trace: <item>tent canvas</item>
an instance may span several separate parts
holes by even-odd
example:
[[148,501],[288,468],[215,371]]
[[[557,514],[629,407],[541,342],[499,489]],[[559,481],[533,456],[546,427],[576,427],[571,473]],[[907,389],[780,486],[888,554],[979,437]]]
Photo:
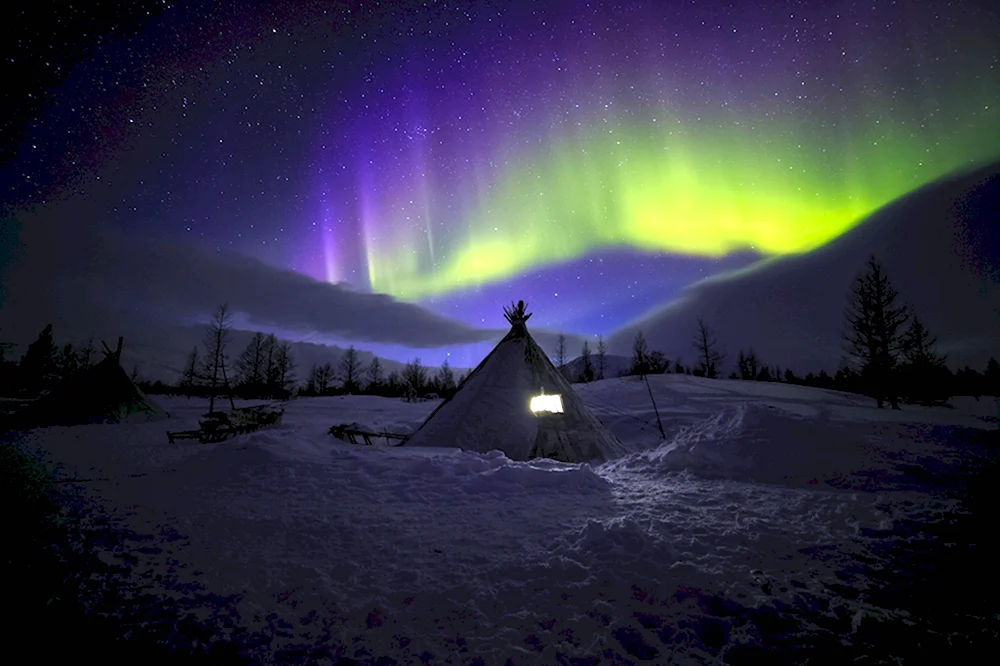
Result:
[[123,340],[119,339],[117,351],[107,350],[103,360],[57,386],[49,393],[39,398],[22,413],[14,417],[15,425],[22,427],[65,426],[106,423],[114,423],[154,421],[168,418],[166,412],[135,385],[119,363]]
[[625,453],[623,446],[594,416],[527,331],[526,322],[531,315],[525,312],[524,301],[503,310],[512,329],[461,384],[454,396],[440,405],[403,445],[452,447],[481,452],[497,449],[513,460],[550,458],[566,462],[602,462]]

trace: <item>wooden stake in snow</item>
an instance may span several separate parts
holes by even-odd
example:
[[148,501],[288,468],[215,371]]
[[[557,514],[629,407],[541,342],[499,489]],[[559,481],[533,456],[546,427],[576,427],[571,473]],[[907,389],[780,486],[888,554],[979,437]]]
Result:
[[656,414],[657,423],[662,439],[664,440],[666,439],[665,434],[652,391],[648,380],[648,376],[644,376],[645,382],[653,405],[655,416]]

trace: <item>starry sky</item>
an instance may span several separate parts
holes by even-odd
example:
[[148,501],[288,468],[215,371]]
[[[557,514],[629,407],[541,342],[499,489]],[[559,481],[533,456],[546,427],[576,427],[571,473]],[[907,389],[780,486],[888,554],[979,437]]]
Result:
[[[807,252],[846,232],[875,209],[950,172],[996,159],[1000,151],[1000,11],[991,1],[742,2],[656,1],[311,2],[310,1],[22,3],[9,17],[4,48],[0,172],[5,220],[58,204],[62,216],[85,209],[88,223],[104,232],[246,257],[315,280],[391,297],[474,328],[502,328],[500,306],[516,298],[530,302],[534,326],[586,336],[611,334],[702,278],[745,267],[762,258]],[[404,359],[412,346],[331,334],[325,337]]]

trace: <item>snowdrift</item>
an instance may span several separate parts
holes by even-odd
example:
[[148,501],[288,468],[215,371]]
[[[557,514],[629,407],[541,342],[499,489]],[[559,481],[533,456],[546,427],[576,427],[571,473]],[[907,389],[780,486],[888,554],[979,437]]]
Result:
[[827,419],[804,418],[791,411],[764,404],[743,401],[724,407],[721,411],[699,423],[687,427],[654,450],[633,454],[618,462],[611,464],[612,468],[664,472],[690,471],[706,478],[754,481],[800,486],[833,481],[844,483],[852,474],[885,468],[889,463],[884,453],[866,439]]

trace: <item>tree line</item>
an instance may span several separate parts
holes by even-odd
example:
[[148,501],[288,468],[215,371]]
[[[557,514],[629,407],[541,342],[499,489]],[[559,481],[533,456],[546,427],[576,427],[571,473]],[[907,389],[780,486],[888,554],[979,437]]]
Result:
[[[366,365],[353,345],[343,352],[335,365],[332,361],[312,365],[302,384],[298,382],[295,372],[297,368],[289,342],[278,341],[273,334],[254,333],[246,347],[230,362],[229,345],[232,330],[231,315],[227,304],[221,304],[214,313],[206,331],[202,349],[196,346],[189,354],[177,388],[187,394],[211,394],[224,390],[219,382],[236,396],[249,399],[284,399],[294,396],[323,396],[353,394],[368,394],[417,400],[429,397],[451,397],[460,382],[446,360],[434,373],[416,357],[400,370],[386,373],[382,361],[376,356]],[[233,381],[226,379],[230,373]]]
[[[936,352],[936,339],[911,306],[903,303],[878,260],[873,255],[851,287],[845,312],[844,353],[840,367],[833,376],[824,371],[799,376],[792,369],[766,363],[753,349],[739,349],[730,379],[789,383],[867,395],[875,399],[879,409],[888,406],[898,409],[901,401],[909,404],[940,405],[953,395],[1000,396],[1000,363],[992,357],[981,372],[966,366],[953,373],[946,365],[947,356]],[[698,317],[691,343],[696,359],[691,367],[684,366],[678,357],[672,364],[661,350],[650,349],[642,330],[638,331],[633,341],[630,365],[620,375],[642,377],[652,374],[674,373],[713,378],[722,378],[724,356],[708,323]],[[566,338],[560,333],[553,361],[571,381],[586,382],[604,378],[606,347],[603,338],[598,338],[599,371],[592,361],[588,342],[584,342],[580,357],[580,368],[571,373],[566,362]]]
[[[376,355],[366,365],[353,345],[343,352],[337,362],[314,364],[302,382],[296,376],[297,365],[289,342],[278,340],[274,334],[254,333],[249,342],[238,354],[232,354],[232,314],[228,304],[222,304],[213,312],[200,345],[195,345],[187,355],[178,380],[173,384],[142,379],[138,367],[133,367],[130,378],[147,393],[198,396],[213,399],[226,395],[247,399],[286,399],[294,395],[317,396],[365,394],[416,400],[452,396],[466,376],[458,377],[447,361],[435,369],[423,365],[419,357],[412,360],[400,370],[386,372],[383,362]],[[75,376],[100,360],[91,341],[76,349],[71,343],[58,348],[54,341],[52,325],[47,325],[18,361],[7,357],[10,344],[0,344],[0,395],[7,397],[32,398]]]
[[313,396],[355,394],[377,395],[385,397],[402,397],[410,401],[438,397],[447,398],[453,396],[464,377],[457,378],[447,359],[435,370],[423,365],[419,357],[413,359],[400,370],[386,373],[382,361],[375,355],[366,366],[352,344],[341,356],[336,366],[329,362],[319,365],[314,363],[305,385],[298,390],[299,396]]
[[[873,396],[878,406],[898,408],[900,403],[940,405],[953,395],[1000,396],[1000,363],[992,357],[981,372],[967,366],[953,373],[946,365],[946,356],[936,351],[936,339],[910,305],[903,304],[879,262],[872,256],[850,289],[845,315],[844,353],[841,366],[832,377],[825,370],[799,377],[792,369],[766,363],[753,349],[739,349],[730,379],[791,383]],[[195,346],[187,356],[179,381],[173,385],[143,380],[135,366],[130,377],[145,391],[211,397],[228,391],[237,397],[255,399],[283,399],[293,395],[318,396],[362,393],[413,400],[453,395],[466,377],[457,378],[447,360],[436,370],[425,366],[415,357],[400,370],[387,372],[378,356],[366,364],[352,344],[337,360],[313,365],[300,384],[290,343],[257,331],[243,350],[231,357],[232,315],[226,303],[214,310],[200,346]],[[51,324],[46,326],[19,360],[7,357],[11,346],[0,342],[0,396],[32,398],[79,374],[100,360],[91,340],[82,345],[56,345]],[[714,378],[722,377],[725,356],[707,322],[698,317],[691,342],[696,362],[686,367],[678,356],[672,363],[661,350],[650,349],[642,330],[635,334],[629,366],[618,375],[643,377],[652,374],[673,373]],[[570,381],[587,382],[604,379],[608,372],[608,347],[603,337],[598,337],[594,351],[585,340],[579,358],[579,369],[571,373],[567,360],[566,335],[559,334],[553,362]]]
[[52,389],[61,382],[70,380],[86,369],[99,362],[98,353],[91,340],[77,347],[70,343],[60,346],[55,345],[52,325],[48,324],[43,329],[36,340],[30,344],[19,360],[7,357],[12,345],[0,342],[0,395],[7,397],[31,398]]
[[[693,366],[685,366],[678,357],[672,363],[661,350],[650,349],[642,330],[638,331],[633,341],[631,361],[629,367],[620,371],[617,376],[635,376],[642,377],[653,374],[675,373],[715,378],[718,374],[723,355],[717,350],[714,335],[702,319],[698,319],[698,332],[694,341],[698,360]],[[557,339],[557,345],[553,360],[554,364],[566,378],[573,382],[584,383],[604,379],[607,375],[607,345],[602,335],[597,337],[596,352],[591,352],[589,341],[584,341],[579,358],[579,369],[570,370],[570,365],[567,361],[566,336],[560,333]]]

